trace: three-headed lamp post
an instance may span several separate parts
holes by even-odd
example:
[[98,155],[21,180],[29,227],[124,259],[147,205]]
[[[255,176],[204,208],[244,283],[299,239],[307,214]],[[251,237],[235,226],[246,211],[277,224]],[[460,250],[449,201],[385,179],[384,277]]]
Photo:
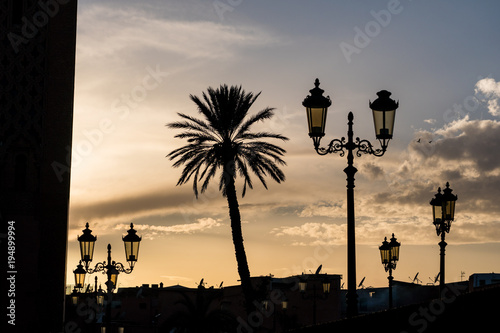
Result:
[[442,191],[445,193],[441,193],[441,188],[438,188],[438,193],[436,193],[434,198],[430,202],[433,209],[433,223],[436,229],[437,236],[441,236],[441,240],[439,244],[440,248],[440,291],[443,290],[445,283],[445,248],[447,244],[445,241],[445,234],[450,231],[452,221],[454,220],[455,204],[458,197],[452,193],[452,189],[449,188],[449,182],[446,182],[446,188]]
[[355,235],[354,184],[354,176],[357,170],[353,165],[354,156],[353,151],[359,157],[363,154],[369,154],[380,157],[385,153],[388,143],[392,138],[395,114],[399,104],[390,98],[391,93],[385,90],[379,91],[377,99],[369,103],[373,116],[376,137],[381,144],[381,148],[375,149],[368,140],[353,139],[353,112],[348,113],[348,127],[347,138],[335,139],[330,142],[327,147],[320,147],[321,138],[325,135],[325,128],[328,108],[331,104],[330,98],[322,96],[324,91],[319,86],[319,80],[315,79],[315,87],[309,91],[310,95],[305,98],[302,104],[306,109],[309,131],[309,135],[313,140],[314,148],[319,155],[325,155],[331,153],[338,153],[342,157],[347,152],[347,166],[344,170],[347,176],[347,225],[348,267],[347,316],[351,317],[358,314],[357,303],[356,280]]
[[386,272],[389,272],[388,281],[389,279],[389,309],[393,307],[392,286],[393,282],[392,270],[395,270],[398,259],[399,261],[399,256],[400,244],[394,236],[394,233],[393,233],[389,243],[386,236],[384,240],[379,248],[381,256],[381,260]]
[[78,286],[80,280],[82,286],[86,273],[92,274],[98,272],[102,272],[107,275],[106,288],[107,286],[107,301],[105,322],[108,327],[111,314],[111,302],[112,292],[117,286],[117,279],[120,272],[130,274],[133,270],[138,258],[139,247],[142,237],[138,236],[133,228],[133,223],[130,224],[130,228],[122,239],[124,243],[126,259],[130,268],[125,268],[122,263],[113,261],[111,257],[111,244],[107,246],[108,261],[98,262],[93,269],[89,266],[93,258],[94,247],[97,237],[92,235],[87,222],[86,227],[83,231],[82,235],[77,237],[80,244],[81,260],[75,271],[75,282]]

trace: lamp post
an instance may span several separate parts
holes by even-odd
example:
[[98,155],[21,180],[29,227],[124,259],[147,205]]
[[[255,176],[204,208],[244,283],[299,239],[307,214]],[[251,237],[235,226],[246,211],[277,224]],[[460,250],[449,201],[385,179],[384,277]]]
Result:
[[391,239],[389,244],[386,236],[384,240],[379,248],[381,256],[381,260],[386,272],[389,271],[388,281],[389,279],[389,309],[391,309],[393,305],[392,288],[392,280],[393,282],[392,270],[396,268],[397,261],[399,260],[399,254],[400,244],[394,236],[394,232]]
[[449,233],[453,219],[454,221],[455,203],[458,197],[450,192],[453,190],[449,188],[449,182],[447,182],[446,187],[443,191],[443,195],[441,192],[441,188],[438,188],[438,193],[436,193],[434,198],[430,202],[433,209],[433,223],[436,229],[437,236],[441,236],[441,240],[439,244],[440,248],[440,295],[445,285],[445,248],[447,244],[445,241],[445,233]]
[[[127,236],[121,237],[124,243],[126,259],[130,267],[126,269],[122,263],[113,261],[111,255],[111,244],[107,245],[107,261],[99,262],[93,268],[89,267],[93,257],[94,246],[97,237],[92,235],[87,222],[86,227],[83,231],[83,235],[77,237],[80,244],[81,256],[81,260],[75,271],[75,283],[77,280],[77,275],[76,271],[78,270],[78,278],[83,281],[86,273],[92,274],[98,272],[102,272],[107,275],[106,288],[107,286],[107,300],[105,320],[105,327],[109,325],[111,313],[111,304],[112,292],[117,286],[117,280],[119,272],[130,274],[133,270],[138,257],[139,246],[142,238],[138,236],[133,228],[133,223],[130,224],[130,228],[127,232]],[[82,260],[85,266],[83,269]]]
[[385,90],[377,92],[378,98],[369,104],[373,114],[376,136],[381,145],[381,149],[374,149],[371,143],[367,140],[353,139],[353,112],[348,113],[348,138],[335,139],[330,142],[326,148],[320,146],[320,140],[324,136],[328,106],[332,105],[330,98],[323,96],[323,90],[319,88],[319,80],[315,79],[315,88],[310,90],[310,95],[305,98],[302,104],[306,109],[309,131],[309,135],[313,140],[314,148],[319,155],[325,155],[331,153],[338,153],[342,157],[347,153],[347,166],[344,170],[347,176],[347,234],[348,272],[347,317],[357,316],[356,271],[355,243],[354,176],[357,170],[353,165],[354,150],[359,158],[362,154],[370,154],[379,157],[385,154],[390,138],[392,139],[395,114],[399,104],[390,98],[391,93]]
[[317,307],[316,303],[317,299],[327,300],[330,290],[330,282],[325,278],[322,283],[322,288],[323,294],[317,294],[316,289],[316,283],[313,283],[313,292],[312,296],[306,294],[307,286],[307,280],[303,279],[299,281],[299,290],[301,294],[303,299],[308,299],[312,298],[313,302],[313,324],[316,325],[317,321]]

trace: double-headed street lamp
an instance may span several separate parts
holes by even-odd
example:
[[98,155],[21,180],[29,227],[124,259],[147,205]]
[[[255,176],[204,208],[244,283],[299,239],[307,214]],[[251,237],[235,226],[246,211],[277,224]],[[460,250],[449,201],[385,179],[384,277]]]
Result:
[[381,256],[381,260],[386,272],[389,271],[388,281],[389,279],[389,308],[392,308],[393,304],[392,289],[392,280],[393,282],[392,270],[396,269],[396,265],[399,258],[400,243],[398,242],[393,233],[389,243],[386,236],[379,249]]
[[326,148],[320,146],[320,140],[325,134],[325,128],[328,108],[331,104],[330,98],[322,96],[324,91],[319,88],[319,80],[315,79],[315,88],[310,90],[310,95],[305,98],[302,104],[306,108],[309,131],[309,135],[313,140],[315,150],[320,155],[325,155],[329,153],[338,153],[342,158],[347,150],[347,161],[348,165],[344,170],[347,176],[347,221],[348,265],[347,317],[351,317],[358,314],[357,304],[356,281],[355,236],[354,186],[354,176],[357,170],[353,165],[354,150],[359,158],[362,154],[370,154],[379,157],[385,154],[390,138],[392,140],[395,114],[399,104],[390,98],[391,93],[385,90],[379,91],[377,99],[368,105],[372,110],[375,128],[375,134],[381,145],[381,149],[374,149],[371,143],[367,140],[353,139],[353,112],[348,113],[348,138],[335,139],[330,142]]
[[449,233],[453,219],[454,221],[455,203],[458,197],[452,193],[452,189],[449,188],[449,182],[447,182],[446,187],[443,191],[443,195],[441,192],[441,188],[438,188],[438,193],[436,193],[434,198],[430,202],[433,209],[433,223],[436,229],[437,235],[442,237],[439,244],[440,248],[440,291],[443,290],[445,283],[445,248],[447,244],[445,241],[445,233]]
[[300,280],[299,285],[299,290],[301,294],[303,299],[307,299],[312,298],[313,302],[313,324],[316,325],[317,321],[317,308],[316,303],[317,299],[326,300],[330,292],[331,283],[325,278],[322,283],[322,289],[323,293],[317,293],[316,289],[316,283],[313,283],[313,292],[312,296],[307,294],[306,295],[307,285],[307,280],[305,279]]
[[124,244],[126,259],[130,267],[126,269],[122,263],[113,261],[111,257],[111,245],[108,243],[107,250],[108,256],[107,261],[99,262],[93,268],[89,267],[92,260],[95,244],[97,237],[92,235],[92,230],[88,229],[90,224],[86,223],[86,227],[83,231],[82,235],[77,237],[80,244],[81,260],[77,268],[74,272],[75,276],[75,283],[76,287],[81,286],[83,287],[83,283],[86,273],[92,274],[98,272],[102,272],[107,275],[107,280],[106,284],[108,297],[106,313],[106,322],[109,323],[111,312],[111,302],[112,292],[117,286],[117,280],[119,272],[130,274],[133,270],[138,258],[139,247],[142,237],[138,236],[133,228],[133,223],[130,224],[130,228],[127,232],[126,236],[122,237]]

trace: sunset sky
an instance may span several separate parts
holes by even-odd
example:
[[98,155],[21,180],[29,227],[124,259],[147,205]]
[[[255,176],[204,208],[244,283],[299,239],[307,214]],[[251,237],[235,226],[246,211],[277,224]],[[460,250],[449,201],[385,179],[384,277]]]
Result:
[[[106,244],[113,246],[113,260],[125,262],[122,237],[132,221],[143,239],[134,273],[119,275],[119,287],[158,283],[194,287],[202,277],[209,285],[235,285],[238,279],[227,206],[215,183],[196,201],[191,185],[175,186],[182,169],[174,169],[166,154],[185,143],[164,125],[178,119],[177,112],[198,116],[197,109],[189,97],[221,84],[240,85],[248,92],[261,93],[252,110],[275,107],[275,118],[255,128],[287,135],[289,142],[276,142],[286,149],[286,181],[280,185],[268,180],[269,190],[258,184],[242,198],[238,187],[244,239],[251,274],[281,277],[313,271],[322,263],[324,273],[342,274],[346,282],[346,158],[336,155],[318,156],[308,136],[305,111],[301,104],[318,77],[326,94],[332,98],[323,145],[332,139],[346,136],[348,111],[354,112],[354,134],[377,145],[369,103],[381,89],[389,90],[400,105],[396,115],[394,138],[383,158],[366,155],[354,158],[357,169],[355,194],[358,284],[365,276],[364,286],[386,286],[388,277],[380,261],[378,245],[393,233],[402,244],[395,279],[410,282],[417,272],[425,285],[439,272],[439,239],[432,224],[430,198],[448,181],[458,197],[455,220],[446,239],[446,277],[448,283],[476,273],[500,272],[500,99],[500,3],[496,1],[378,1],[148,0],[140,1],[120,0],[98,1],[79,1],[67,283],[74,283],[72,272],[79,260],[78,236],[87,221],[97,238],[94,262],[106,260]],[[98,274],[102,284],[106,276]]]

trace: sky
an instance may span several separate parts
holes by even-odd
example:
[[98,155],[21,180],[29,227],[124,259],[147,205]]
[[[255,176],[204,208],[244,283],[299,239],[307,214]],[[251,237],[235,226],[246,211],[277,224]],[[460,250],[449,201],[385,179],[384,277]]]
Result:
[[[268,182],[268,191],[258,183],[241,199],[242,183],[238,188],[244,243],[252,276],[269,275],[280,277],[314,272],[321,263],[323,273],[340,274],[347,281],[345,155],[318,156],[308,135],[305,110],[301,104],[317,77],[332,100],[322,145],[347,135],[347,112],[354,112],[354,135],[377,145],[369,103],[381,89],[389,90],[400,105],[396,113],[394,136],[384,157],[365,155],[355,158],[356,173],[355,194],[357,263],[357,282],[365,276],[364,286],[387,286],[387,275],[380,261],[378,246],[393,233],[401,243],[400,260],[393,274],[396,280],[410,282],[418,272],[422,284],[431,283],[439,271],[439,240],[432,222],[431,198],[447,181],[457,197],[455,220],[446,239],[446,282],[465,280],[473,273],[500,272],[500,153],[500,36],[500,4],[496,1],[330,1],[194,0],[94,1],[79,1],[67,273],[67,283],[75,283],[72,272],[79,260],[78,236],[88,221],[97,239],[93,264],[106,259],[106,245],[111,243],[113,260],[125,263],[122,238],[132,221],[142,239],[138,261],[132,274],[119,274],[119,287],[147,284],[182,285],[193,288],[201,278],[210,286],[239,284],[226,201],[215,182],[196,201],[191,185],[175,186],[181,172],[165,155],[184,144],[166,124],[179,119],[177,112],[200,116],[189,94],[200,96],[207,88],[222,85],[241,85],[246,92],[261,93],[250,111],[255,113],[267,107],[275,107],[275,117],[253,129],[272,131],[290,138],[287,142],[275,142],[286,150],[285,183]],[[100,284],[106,277],[98,273]]]

